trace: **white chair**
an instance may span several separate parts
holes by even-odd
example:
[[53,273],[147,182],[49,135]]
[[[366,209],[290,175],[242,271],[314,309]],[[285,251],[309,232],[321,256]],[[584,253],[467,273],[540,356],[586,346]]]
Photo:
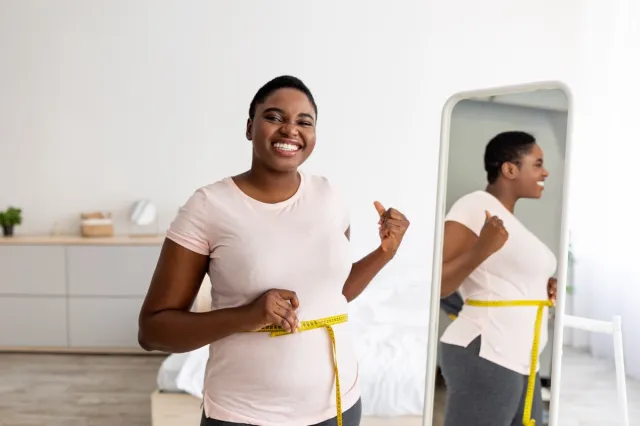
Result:
[[629,426],[628,403],[627,399],[626,380],[623,351],[623,343],[621,325],[621,316],[614,316],[611,322],[596,320],[564,314],[562,326],[591,332],[607,334],[613,336],[615,360],[616,380],[618,401],[622,426]]

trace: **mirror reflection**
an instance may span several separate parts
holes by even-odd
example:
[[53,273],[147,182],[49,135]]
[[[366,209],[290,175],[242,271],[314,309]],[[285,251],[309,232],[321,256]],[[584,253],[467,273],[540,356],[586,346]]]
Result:
[[561,89],[546,89],[526,92],[462,100],[455,105],[451,114],[446,182],[446,212],[443,237],[441,292],[435,401],[433,425],[449,426],[475,425],[479,426],[547,424],[552,370],[554,316],[562,218],[563,183],[567,125],[567,97]]

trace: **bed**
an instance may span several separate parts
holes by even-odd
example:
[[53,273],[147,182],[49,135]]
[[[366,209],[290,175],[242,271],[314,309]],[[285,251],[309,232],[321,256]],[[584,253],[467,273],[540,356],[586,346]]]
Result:
[[[424,398],[428,328],[428,291],[423,284],[386,286],[381,284],[371,288],[350,305],[350,323],[355,339],[354,346],[359,358],[360,380],[363,408],[363,426],[421,426]],[[172,354],[165,359],[157,375],[157,389],[152,395],[152,426],[182,426],[186,424],[198,424],[201,412],[202,385],[204,378],[204,371],[208,356],[208,346],[185,354]],[[203,285],[204,289],[198,297],[195,310],[207,309],[208,287]]]

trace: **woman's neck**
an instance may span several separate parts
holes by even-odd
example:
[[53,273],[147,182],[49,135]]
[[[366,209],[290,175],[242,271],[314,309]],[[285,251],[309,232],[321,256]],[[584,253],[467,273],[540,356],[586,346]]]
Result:
[[274,172],[264,167],[258,166],[254,163],[250,169],[235,178],[237,184],[239,183],[245,192],[261,201],[269,203],[277,203],[289,199],[297,192],[300,185],[301,177],[297,171],[285,172]]
[[492,195],[497,199],[503,204],[505,208],[513,214],[515,209],[515,205],[518,199],[518,198],[512,191],[497,183],[487,185],[485,191]]

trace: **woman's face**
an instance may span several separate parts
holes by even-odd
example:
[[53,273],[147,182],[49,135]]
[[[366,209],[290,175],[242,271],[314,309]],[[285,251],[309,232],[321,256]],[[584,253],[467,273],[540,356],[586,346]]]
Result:
[[544,183],[549,174],[544,165],[543,150],[535,143],[528,154],[522,156],[520,160],[520,165],[517,178],[518,187],[521,197],[526,198],[540,198],[544,189]]
[[295,171],[307,159],[314,149],[316,140],[316,115],[312,104],[304,93],[295,89],[284,88],[276,91],[267,97],[263,103],[257,105],[254,118],[247,121],[246,136],[253,144],[254,159],[258,160],[271,171],[284,172]]

